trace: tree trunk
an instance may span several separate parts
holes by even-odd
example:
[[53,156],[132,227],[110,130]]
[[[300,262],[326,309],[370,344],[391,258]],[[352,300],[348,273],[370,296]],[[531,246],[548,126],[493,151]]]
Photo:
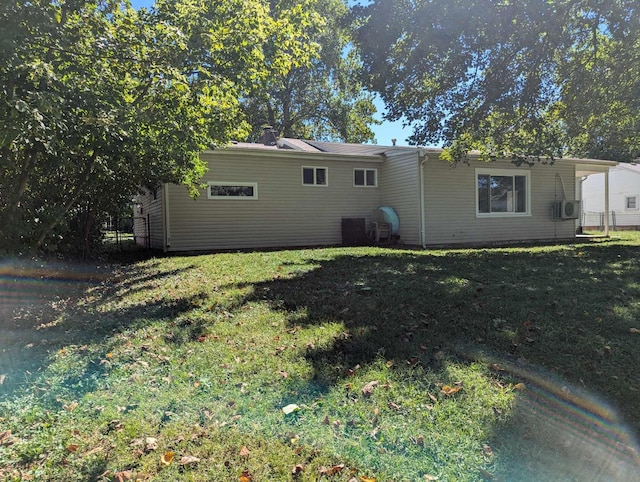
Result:
[[35,254],[42,245],[47,237],[51,232],[64,218],[69,211],[77,201],[80,193],[78,186],[85,184],[88,180],[96,160],[98,156],[97,152],[94,152],[82,174],[78,179],[73,193],[59,211],[57,215],[44,227],[31,247],[31,254]]

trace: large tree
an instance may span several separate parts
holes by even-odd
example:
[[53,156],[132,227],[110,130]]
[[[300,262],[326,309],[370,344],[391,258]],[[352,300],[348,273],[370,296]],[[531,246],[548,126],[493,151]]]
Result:
[[460,160],[471,149],[480,149],[487,158],[510,156],[523,162],[568,155],[599,157],[628,161],[640,156],[640,16],[636,1],[627,0],[373,0],[370,4],[353,8],[360,23],[358,42],[361,47],[367,81],[372,90],[379,92],[389,108],[389,119],[402,119],[413,126],[412,144],[444,144],[451,159]]
[[[55,250],[77,238],[78,223],[86,223],[85,235],[105,212],[113,211],[128,201],[140,186],[152,186],[165,182],[184,183],[194,194],[205,168],[198,155],[201,149],[247,135],[249,125],[242,121],[239,99],[270,72],[290,69],[290,65],[303,65],[308,57],[307,39],[296,30],[296,25],[274,22],[262,0],[227,0],[214,3],[202,0],[161,0],[153,9],[134,11],[126,1],[112,0],[74,1],[35,0],[2,2],[0,14],[0,252],[32,252],[39,249]],[[270,48],[273,37],[281,39],[278,49]]]
[[[372,95],[364,90],[360,79],[361,63],[359,57],[352,44],[353,31],[346,0],[269,0],[271,14],[276,20],[293,19],[307,35],[313,52],[309,63],[292,66],[287,71],[274,72],[263,80],[243,101],[243,106],[252,127],[251,139],[255,140],[261,135],[263,126],[268,125],[285,137],[331,140],[360,143],[375,140],[371,126],[379,122],[374,117],[376,111]],[[304,11],[307,16],[304,23],[295,17]],[[273,47],[277,47],[280,40],[274,37]]]

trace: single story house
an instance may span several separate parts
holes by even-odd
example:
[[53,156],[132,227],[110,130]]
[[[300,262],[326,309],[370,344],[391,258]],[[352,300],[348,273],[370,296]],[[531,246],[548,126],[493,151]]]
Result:
[[[605,212],[609,212],[608,220],[613,229],[631,229],[636,230],[640,229],[640,165],[633,163],[621,163],[609,170],[608,194],[606,190],[604,180],[605,173],[588,176],[581,182],[582,200],[582,224],[585,229],[601,229],[605,221]],[[609,208],[605,208],[605,201],[609,197]]]
[[282,138],[264,143],[237,143],[223,149],[208,150],[200,154],[210,167],[203,180],[206,187],[197,199],[191,199],[183,186],[167,184],[139,198],[136,208],[134,233],[141,244],[164,251],[201,251],[258,248],[340,245],[345,241],[345,230],[367,231],[374,221],[388,222],[396,239],[408,246],[488,245],[540,240],[569,240],[575,237],[579,214],[579,179],[588,174],[607,171],[618,163],[610,161],[583,159],[561,159],[552,164],[519,167],[507,160],[487,163],[472,158],[469,163],[454,165],[440,159],[441,149],[334,143]]

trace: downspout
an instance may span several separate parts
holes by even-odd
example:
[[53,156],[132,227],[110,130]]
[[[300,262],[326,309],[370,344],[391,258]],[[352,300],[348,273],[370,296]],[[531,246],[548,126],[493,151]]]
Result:
[[166,253],[171,246],[170,229],[170,222],[169,199],[169,186],[167,182],[163,186],[163,202],[164,224],[164,242],[163,251]]
[[424,180],[425,182],[424,166],[428,158],[425,150],[420,148],[418,152],[419,168],[419,178],[420,186],[419,190],[420,194],[420,235],[421,245],[423,249],[426,249],[426,235],[425,216],[426,214]]
[[609,168],[607,167],[605,171],[605,184],[604,188],[605,206],[605,230],[604,235],[609,238],[609,232],[610,228],[609,223],[609,207],[610,209],[609,202]]

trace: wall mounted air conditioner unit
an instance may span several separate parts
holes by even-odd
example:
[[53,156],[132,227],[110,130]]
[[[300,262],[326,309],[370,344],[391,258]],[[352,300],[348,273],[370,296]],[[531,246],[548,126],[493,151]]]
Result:
[[554,202],[553,209],[553,215],[554,219],[575,219],[579,218],[580,214],[580,200],[564,200]]

